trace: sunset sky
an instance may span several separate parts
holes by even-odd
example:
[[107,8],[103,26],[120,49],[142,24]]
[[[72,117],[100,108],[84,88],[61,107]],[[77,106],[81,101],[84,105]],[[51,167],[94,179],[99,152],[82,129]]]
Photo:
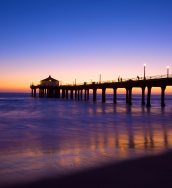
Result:
[[[143,64],[146,63],[146,76],[163,75],[167,74],[167,65],[172,69],[172,0],[121,0],[61,0],[57,1],[47,0],[0,0],[0,92],[30,92],[29,83],[32,79],[36,85],[39,80],[46,78],[50,75],[54,78],[60,80],[61,78],[63,85],[66,81],[72,84],[75,76],[78,84],[85,81],[90,82],[90,77],[94,81],[99,81],[99,71],[102,76],[102,81],[111,80],[116,80],[120,72],[121,78],[133,78],[138,76],[143,77]],[[172,87],[168,87],[167,92],[172,92]]]

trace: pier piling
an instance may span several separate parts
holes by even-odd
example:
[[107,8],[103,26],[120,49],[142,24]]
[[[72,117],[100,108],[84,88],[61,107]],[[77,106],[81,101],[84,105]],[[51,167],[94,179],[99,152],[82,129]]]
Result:
[[57,89],[57,98],[60,98],[60,89]]
[[93,91],[93,101],[96,101],[96,91],[98,90],[94,88]]
[[75,90],[75,99],[77,99],[77,90]]
[[84,97],[86,101],[87,95],[87,90],[85,88],[85,94]]
[[126,89],[126,103],[128,103],[128,92],[129,94],[128,90],[129,91],[127,87]]
[[164,102],[165,96],[164,98],[165,94],[165,90],[166,88],[167,87],[163,86],[161,88],[161,105],[162,107],[165,106],[165,100]]
[[80,98],[80,93],[78,89],[78,101]]
[[44,91],[44,97],[46,97],[46,88]]
[[129,88],[129,99],[128,104],[131,105],[132,105],[132,88]]
[[113,88],[114,97],[113,98],[113,102],[116,103],[117,103],[116,98],[116,92],[117,88]]
[[66,89],[66,99],[68,99],[68,89]]
[[82,88],[81,90],[81,100],[82,98]]
[[102,91],[102,102],[105,102],[106,101],[105,96],[105,90],[107,89],[103,88]]
[[44,97],[44,89],[42,89],[42,97]]
[[150,107],[151,107],[150,101],[151,93],[151,86],[148,86],[147,100],[147,105],[145,106]]
[[87,99],[89,99],[89,89],[87,89]]
[[142,105],[145,105],[145,86],[143,86],[142,89]]
[[62,89],[62,98],[65,98],[65,89]]
[[36,87],[34,90],[34,97],[36,97]]
[[70,99],[73,99],[73,89],[71,89],[70,94]]
[[33,97],[33,89],[31,89],[31,97]]

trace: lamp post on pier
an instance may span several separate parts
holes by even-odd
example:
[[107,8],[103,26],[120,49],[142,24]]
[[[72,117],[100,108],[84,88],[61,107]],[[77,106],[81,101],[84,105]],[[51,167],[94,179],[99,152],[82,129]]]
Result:
[[99,80],[99,85],[101,82],[101,73],[100,71]]
[[75,86],[76,84],[76,76],[75,78]]
[[92,83],[92,77],[91,79],[91,85]]
[[120,74],[118,74],[118,83],[120,80]]
[[146,64],[144,64],[144,81],[145,79],[145,72]]
[[169,66],[167,66],[167,79],[169,76]]

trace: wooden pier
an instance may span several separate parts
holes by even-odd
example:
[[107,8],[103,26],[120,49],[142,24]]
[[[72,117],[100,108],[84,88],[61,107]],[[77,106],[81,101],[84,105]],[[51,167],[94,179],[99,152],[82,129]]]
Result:
[[[126,79],[126,80],[111,81],[98,83],[93,82],[88,84],[88,83],[73,85],[59,85],[61,86],[45,85],[41,84],[37,85],[32,84],[30,85],[31,91],[31,95],[32,97],[36,97],[36,89],[39,89],[39,97],[56,98],[60,98],[60,93],[62,93],[62,98],[78,99],[82,99],[83,97],[83,92],[84,94],[84,98],[85,100],[89,99],[89,89],[93,90],[93,101],[96,101],[97,88],[102,90],[102,102],[106,102],[106,89],[110,88],[113,89],[113,102],[117,104],[117,89],[120,88],[125,88],[126,90],[126,101],[130,106],[132,103],[132,89],[135,88],[141,88],[142,90],[142,97],[141,104],[145,106],[145,88],[147,87],[148,92],[147,93],[147,101],[146,106],[150,107],[151,105],[151,91],[152,87],[160,87],[161,89],[161,106],[165,106],[165,90],[167,86],[172,86],[172,75],[163,75],[161,76],[154,76],[143,78]],[[75,92],[75,97],[74,94],[74,90]],[[70,96],[69,94],[70,91]]]

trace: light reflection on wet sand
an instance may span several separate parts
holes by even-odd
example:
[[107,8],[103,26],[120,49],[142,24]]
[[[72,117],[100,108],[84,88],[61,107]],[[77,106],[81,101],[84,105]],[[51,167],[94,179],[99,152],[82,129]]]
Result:
[[[135,158],[146,155],[150,155],[162,152],[172,148],[172,140],[171,111],[170,107],[163,109],[157,107],[149,109],[139,105],[131,106],[106,103],[105,104],[99,103],[71,101],[40,100],[36,103],[29,103],[33,99],[28,98],[28,106],[26,107],[22,104],[14,111],[7,109],[1,113],[0,117],[1,121],[0,127],[1,131],[0,142],[0,184],[6,184],[20,181],[32,181],[36,179],[47,177],[60,176],[80,170],[94,167],[115,161],[124,160],[130,158]],[[36,113],[29,113],[34,109]],[[45,110],[46,105],[47,111]]]
[[35,149],[31,148],[23,151],[18,150],[16,151],[11,151],[4,153],[1,152],[0,157],[0,170],[1,168],[0,175],[1,183],[8,181],[15,181],[17,180],[30,181],[36,178],[43,177],[58,175],[61,175],[85,168],[89,168],[95,166],[111,162],[115,160],[118,161],[126,158],[135,157],[146,155],[149,153],[153,154],[164,151],[165,148],[172,148],[172,130],[169,131],[155,130],[152,129],[151,131],[139,130],[133,131],[131,136],[127,131],[122,131],[123,133],[119,130],[119,134],[111,133],[95,132],[90,135],[89,141],[81,144],[79,140],[74,143],[65,145],[65,148],[60,148],[56,149],[55,147],[42,149],[39,148]]

